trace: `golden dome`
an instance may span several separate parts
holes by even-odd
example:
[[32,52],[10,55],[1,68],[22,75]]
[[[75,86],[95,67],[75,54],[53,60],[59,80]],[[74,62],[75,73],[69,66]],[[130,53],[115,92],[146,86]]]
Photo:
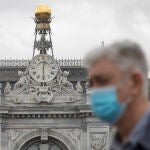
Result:
[[36,7],[35,11],[35,15],[41,13],[46,13],[51,14],[51,12],[50,8],[46,5],[40,5]]
[[35,12],[35,16],[38,18],[36,19],[43,20],[48,19],[51,15],[51,9],[46,5],[40,5],[36,7]]

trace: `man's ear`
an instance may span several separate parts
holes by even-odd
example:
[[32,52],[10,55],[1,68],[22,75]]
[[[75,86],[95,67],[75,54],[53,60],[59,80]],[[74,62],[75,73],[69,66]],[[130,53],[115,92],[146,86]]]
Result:
[[131,82],[132,94],[135,95],[136,95],[142,92],[143,84],[143,77],[141,73],[137,71],[133,71],[135,72],[132,72],[131,77]]

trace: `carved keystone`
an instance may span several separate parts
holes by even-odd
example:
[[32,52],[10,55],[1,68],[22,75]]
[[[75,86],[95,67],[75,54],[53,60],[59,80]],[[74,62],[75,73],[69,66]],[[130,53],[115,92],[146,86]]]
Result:
[[46,129],[40,129],[41,141],[43,143],[47,143],[48,139],[48,130]]

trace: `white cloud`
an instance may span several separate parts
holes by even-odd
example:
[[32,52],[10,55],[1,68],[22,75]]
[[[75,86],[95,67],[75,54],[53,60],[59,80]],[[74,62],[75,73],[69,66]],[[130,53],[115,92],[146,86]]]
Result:
[[54,46],[54,52],[55,56],[59,58],[64,57],[79,58],[84,56],[90,48],[100,45],[102,40],[108,43],[118,39],[129,38],[138,41],[143,47],[149,60],[150,56],[149,48],[150,30],[150,21],[149,23],[150,13],[149,7],[150,2],[146,0],[140,1],[142,0],[104,0],[106,1],[100,0],[61,0],[35,0],[6,0],[1,2],[0,9],[1,11],[0,16],[1,20],[0,29],[0,33],[1,37],[0,42],[0,59],[7,57],[8,58],[32,58],[32,51],[34,36],[34,23],[31,18],[34,14],[34,10],[37,5],[42,3],[50,6],[52,10],[52,14],[55,18],[53,19],[52,26],[52,31],[53,35],[52,38]]

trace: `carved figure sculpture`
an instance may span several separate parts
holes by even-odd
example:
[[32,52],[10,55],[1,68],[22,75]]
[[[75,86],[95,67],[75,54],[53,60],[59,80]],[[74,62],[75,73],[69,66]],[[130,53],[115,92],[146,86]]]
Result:
[[6,82],[6,86],[4,90],[4,94],[6,94],[6,95],[11,93],[11,86],[9,82]]
[[67,76],[68,78],[69,72],[70,71],[64,71],[61,77],[60,78],[59,83],[60,87],[60,91],[61,91],[61,87],[64,86],[68,88],[74,89],[73,86],[73,85],[70,81],[69,83]]
[[79,93],[83,93],[83,89],[81,85],[81,83],[82,82],[78,81],[75,87],[76,87],[76,89]]
[[20,78],[18,82],[14,85],[14,91],[19,90],[21,89],[26,91],[25,88],[26,90],[28,85],[28,81],[27,77],[29,76],[24,75],[24,73],[22,71],[18,70],[18,74]]

